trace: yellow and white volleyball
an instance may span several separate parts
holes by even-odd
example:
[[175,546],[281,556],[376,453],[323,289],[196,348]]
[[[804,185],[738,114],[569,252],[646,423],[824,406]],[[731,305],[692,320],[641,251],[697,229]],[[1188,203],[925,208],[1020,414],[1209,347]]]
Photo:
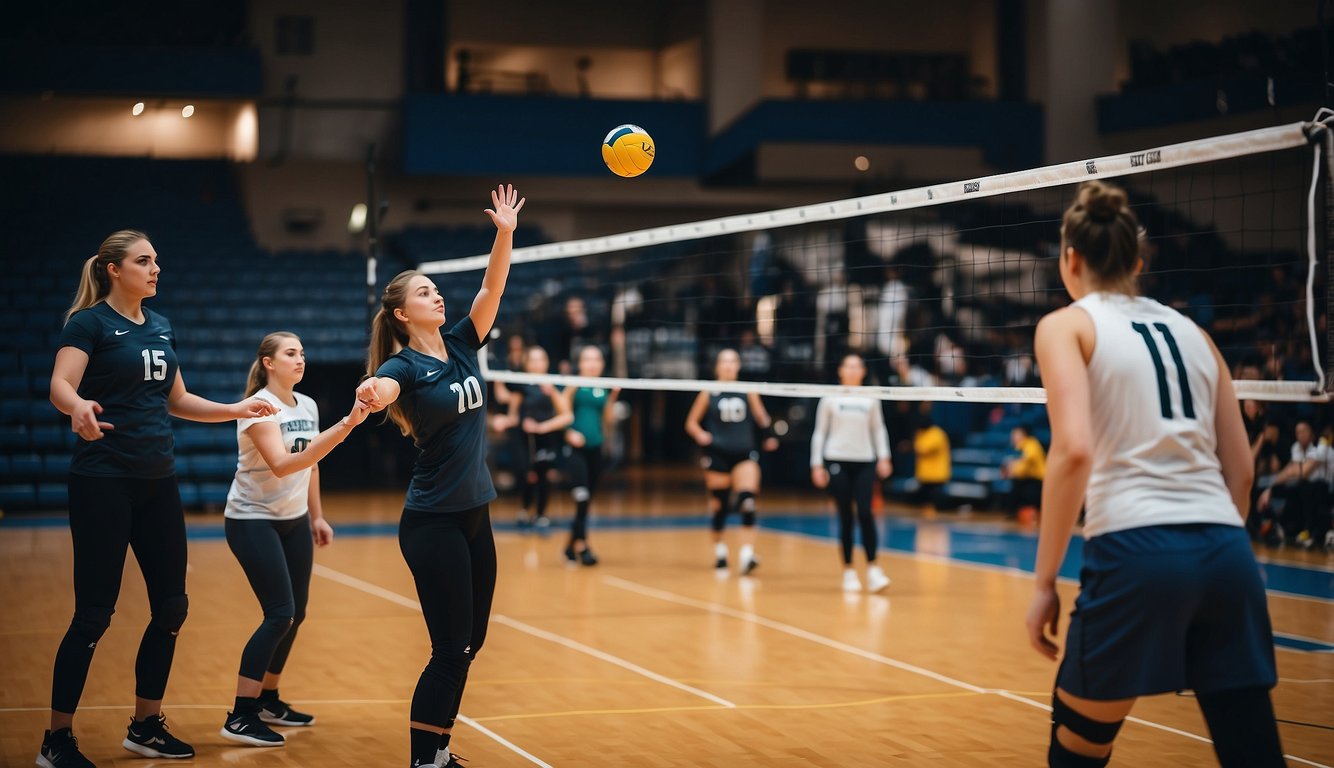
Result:
[[603,159],[609,169],[614,173],[623,177],[635,177],[647,171],[653,162],[655,154],[654,142],[644,129],[632,124],[622,124],[608,133],[601,148]]

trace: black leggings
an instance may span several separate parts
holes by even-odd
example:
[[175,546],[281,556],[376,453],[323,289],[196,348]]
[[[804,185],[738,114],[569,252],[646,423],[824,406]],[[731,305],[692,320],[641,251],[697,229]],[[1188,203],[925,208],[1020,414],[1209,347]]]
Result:
[[458,713],[470,663],[481,648],[485,638],[496,581],[497,561],[488,505],[484,505],[460,512],[436,513],[405,509],[400,524],[399,545],[414,580],[431,641],[432,653],[415,689],[410,710],[411,721],[450,729]]
[[571,528],[571,541],[587,540],[587,522],[590,504],[600,478],[603,463],[602,446],[598,446],[566,447],[568,465],[567,470],[572,488],[571,494],[576,506],[576,511]]
[[[535,517],[545,517],[550,493],[550,481],[549,474],[558,456],[559,447],[550,434],[537,435],[529,433],[521,444],[521,469],[520,478],[523,510],[533,509]],[[534,509],[534,496],[537,504]]]
[[152,615],[140,644],[135,664],[137,698],[162,700],[174,655],[176,636],[187,615],[188,601],[185,590],[187,547],[181,502],[175,476],[159,479],[92,477],[71,474],[68,479],[70,528],[73,542],[75,607],[73,619],[57,651],[53,672],[52,709],[63,713],[75,713],[82,693],[95,647],[109,625],[118,598],[127,550],[132,547],[146,584]]
[[261,682],[266,671],[275,674],[282,672],[299,627],[305,617],[313,560],[313,544],[309,516],[304,514],[300,518],[285,520],[248,519],[225,519],[226,541],[242,567],[263,610],[264,620],[246,644],[241,657],[240,676]]
[[875,464],[871,462],[825,462],[829,475],[829,492],[836,502],[839,518],[839,534],[844,565],[851,565],[853,560],[854,538],[854,503],[856,507],[856,518],[860,526],[862,542],[868,564],[875,561],[877,555],[878,533],[871,506],[875,477]]

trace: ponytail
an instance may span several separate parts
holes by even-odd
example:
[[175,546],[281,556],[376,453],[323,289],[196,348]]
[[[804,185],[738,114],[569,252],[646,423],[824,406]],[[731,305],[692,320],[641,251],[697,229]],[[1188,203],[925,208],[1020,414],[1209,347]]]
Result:
[[64,321],[68,322],[73,315],[104,300],[109,293],[111,285],[107,267],[112,264],[120,265],[131,245],[149,238],[138,230],[126,229],[114,232],[105,239],[96,253],[85,261],[73,304],[64,315]]
[[[393,311],[404,306],[409,280],[422,273],[415,270],[408,270],[398,274],[385,287],[382,297],[382,305],[373,318],[371,325],[371,337],[368,351],[366,377],[375,377],[378,370],[387,360],[408,344],[407,333],[401,323],[394,318]],[[416,436],[411,423],[398,401],[389,405],[387,412],[389,417],[399,428],[402,434],[415,440]]]

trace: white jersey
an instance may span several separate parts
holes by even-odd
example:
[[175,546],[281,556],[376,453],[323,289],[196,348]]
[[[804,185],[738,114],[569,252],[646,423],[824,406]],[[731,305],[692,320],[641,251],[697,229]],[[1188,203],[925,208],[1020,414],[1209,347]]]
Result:
[[1207,338],[1194,323],[1177,312],[1151,299],[1095,292],[1074,303],[1091,316],[1096,332],[1094,351],[1088,365],[1094,458],[1087,491],[1084,533],[1086,538],[1126,529],[1167,524],[1212,523],[1241,526],[1243,522],[1224,483],[1217,454],[1216,403],[1219,368]]
[[310,467],[281,478],[275,476],[256,447],[247,430],[259,422],[272,422],[278,424],[285,451],[293,454],[304,450],[319,432],[318,408],[312,398],[295,392],[296,406],[289,406],[267,389],[261,389],[255,395],[273,404],[279,412],[267,417],[237,420],[238,459],[237,470],[229,491],[224,513],[227,518],[285,520],[298,518],[308,512],[308,491],[311,473]]
[[882,458],[889,458],[889,441],[879,400],[867,397],[836,395],[822,398],[818,405],[812,441],[810,462],[812,467],[821,466],[825,460],[838,461],[870,462]]

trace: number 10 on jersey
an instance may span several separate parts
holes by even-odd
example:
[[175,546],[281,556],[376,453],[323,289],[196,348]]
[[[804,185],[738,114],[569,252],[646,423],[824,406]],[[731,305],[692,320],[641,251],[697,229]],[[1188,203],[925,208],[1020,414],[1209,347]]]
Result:
[[458,413],[463,414],[468,410],[477,409],[483,405],[483,395],[479,380],[473,376],[469,376],[463,383],[455,382],[450,383],[450,389],[458,395]]

